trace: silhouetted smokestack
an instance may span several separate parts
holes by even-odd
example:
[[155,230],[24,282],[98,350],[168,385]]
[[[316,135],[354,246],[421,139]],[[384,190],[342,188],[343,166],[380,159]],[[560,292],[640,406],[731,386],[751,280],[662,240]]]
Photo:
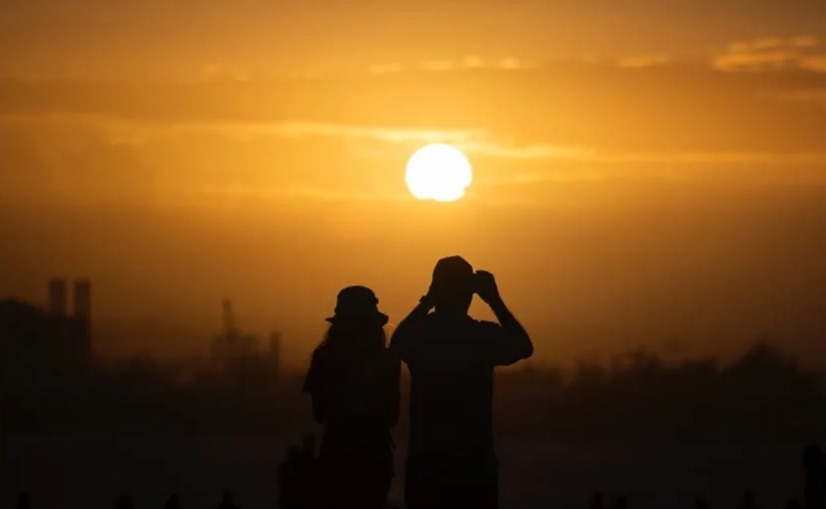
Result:
[[281,332],[274,332],[270,334],[269,347],[269,354],[276,379],[280,377],[280,365],[281,343]]
[[88,321],[90,319],[91,309],[91,281],[87,279],[80,279],[75,281],[74,286],[74,303],[73,316],[76,318],[80,318]]
[[53,278],[49,280],[49,300],[48,309],[50,313],[61,316],[65,316],[67,313],[67,287],[65,279]]

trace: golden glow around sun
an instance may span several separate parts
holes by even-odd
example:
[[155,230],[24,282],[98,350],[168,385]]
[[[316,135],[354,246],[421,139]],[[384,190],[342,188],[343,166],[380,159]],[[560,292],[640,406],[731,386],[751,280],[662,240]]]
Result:
[[463,196],[466,188],[472,183],[472,169],[469,161],[462,151],[450,145],[438,143],[426,145],[415,152],[409,159],[406,169],[406,181],[411,194],[418,199],[445,202],[458,200]]

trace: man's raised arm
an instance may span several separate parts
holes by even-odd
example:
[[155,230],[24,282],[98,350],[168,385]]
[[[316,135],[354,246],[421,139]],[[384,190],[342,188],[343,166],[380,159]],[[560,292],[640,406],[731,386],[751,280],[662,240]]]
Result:
[[421,298],[419,303],[399,324],[396,328],[391,339],[390,349],[403,360],[407,358],[408,346],[415,338],[418,326],[428,314],[433,307],[433,302],[428,294]]
[[502,353],[502,364],[512,364],[520,360],[530,358],[534,352],[532,342],[527,332],[506,306],[500,295],[493,275],[485,271],[476,271],[477,294],[490,306],[500,324],[505,340],[498,350]]

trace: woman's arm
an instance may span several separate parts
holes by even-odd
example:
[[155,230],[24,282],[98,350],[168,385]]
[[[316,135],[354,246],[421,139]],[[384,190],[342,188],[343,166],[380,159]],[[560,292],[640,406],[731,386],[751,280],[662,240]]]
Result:
[[313,393],[311,396],[312,398],[312,405],[313,417],[316,422],[320,424],[323,424],[326,416],[325,411],[327,405],[324,397],[320,394]]
[[327,400],[326,393],[321,382],[320,368],[317,364],[317,357],[314,355],[311,361],[302,389],[302,391],[310,394],[311,398],[313,419],[320,424],[324,422],[326,416]]

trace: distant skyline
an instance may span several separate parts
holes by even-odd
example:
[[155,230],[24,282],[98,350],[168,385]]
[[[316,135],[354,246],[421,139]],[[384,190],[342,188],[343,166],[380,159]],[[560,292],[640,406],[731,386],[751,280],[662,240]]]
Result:
[[[241,325],[259,333],[276,326],[299,341],[296,355],[305,355],[320,337],[338,289],[351,283],[372,286],[393,322],[400,320],[426,290],[432,265],[441,255],[462,254],[477,267],[494,271],[514,311],[536,338],[536,360],[552,362],[591,352],[613,353],[639,344],[703,353],[739,353],[745,343],[768,336],[807,359],[826,363],[826,57],[826,2],[798,0],[632,1],[331,2],[278,0],[198,1],[0,0],[0,294],[45,303],[47,278],[56,275],[91,277],[94,285],[94,318],[102,323],[142,321],[208,332],[220,327],[220,298],[233,297],[240,317],[262,317]],[[417,148],[435,140],[449,143],[465,151],[475,170],[464,199],[445,205],[414,200],[404,184],[404,163]],[[136,340],[122,351],[139,351],[151,343]]]

